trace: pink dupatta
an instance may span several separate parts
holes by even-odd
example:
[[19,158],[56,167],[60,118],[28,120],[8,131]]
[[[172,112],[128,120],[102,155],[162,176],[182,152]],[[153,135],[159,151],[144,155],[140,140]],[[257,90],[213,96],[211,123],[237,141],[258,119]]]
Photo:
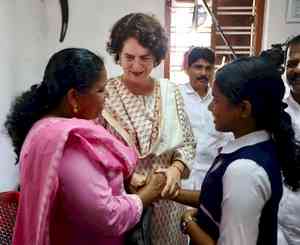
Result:
[[[90,157],[96,161],[105,169],[114,170],[123,172],[125,178],[132,174],[135,167],[137,158],[135,152],[116,139],[101,126],[91,121],[78,119],[52,118],[45,118],[36,123],[30,131],[23,146],[20,158],[21,176],[21,194],[13,240],[13,245],[50,245],[49,230],[50,226],[51,208],[53,207],[59,185],[58,172],[58,167],[64,151],[64,147],[70,136],[75,135],[83,138],[85,143],[84,147]],[[105,148],[105,157],[101,156],[97,150],[98,147]]]

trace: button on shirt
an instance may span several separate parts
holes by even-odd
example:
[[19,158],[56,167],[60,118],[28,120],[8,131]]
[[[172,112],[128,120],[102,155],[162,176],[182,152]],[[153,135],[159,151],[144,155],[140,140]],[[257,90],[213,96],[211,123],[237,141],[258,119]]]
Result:
[[[220,227],[220,235],[217,245],[256,245],[257,243],[259,221],[262,209],[271,196],[271,185],[266,171],[253,160],[245,159],[238,159],[231,163],[226,170],[222,180],[223,184],[222,217]],[[253,145],[268,140],[270,137],[267,132],[262,130],[251,133],[234,140],[230,142],[222,149],[221,153],[232,153],[243,147]]]
[[231,139],[233,138],[231,133],[222,133],[215,130],[212,113],[208,110],[208,106],[212,100],[212,96],[211,91],[209,88],[207,95],[201,98],[189,83],[180,85],[179,87],[184,100],[185,108],[189,118],[197,144],[196,152],[196,156],[192,166],[190,178],[185,182],[183,184],[184,187],[190,189],[200,189],[201,185],[206,173],[210,167],[218,153],[218,149],[227,143]]

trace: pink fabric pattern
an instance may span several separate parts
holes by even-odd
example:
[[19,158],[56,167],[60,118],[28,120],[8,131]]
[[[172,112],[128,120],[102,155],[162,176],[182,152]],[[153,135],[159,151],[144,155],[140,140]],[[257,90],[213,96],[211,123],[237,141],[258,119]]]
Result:
[[[28,245],[91,244],[113,244],[117,245],[122,244],[123,233],[132,227],[139,221],[142,210],[141,200],[136,195],[127,195],[123,188],[123,180],[132,174],[135,168],[137,159],[135,152],[116,139],[101,126],[87,120],[55,118],[45,118],[36,123],[29,133],[24,143],[20,157],[21,177],[21,191],[20,200],[13,240],[13,245]],[[85,233],[84,226],[95,236],[90,238],[89,243],[84,243]],[[65,215],[72,215],[70,220],[58,220]],[[77,217],[72,220],[73,214],[79,213]],[[70,240],[72,235],[77,239]],[[56,228],[60,224],[60,231]],[[56,214],[53,210],[59,210]]]

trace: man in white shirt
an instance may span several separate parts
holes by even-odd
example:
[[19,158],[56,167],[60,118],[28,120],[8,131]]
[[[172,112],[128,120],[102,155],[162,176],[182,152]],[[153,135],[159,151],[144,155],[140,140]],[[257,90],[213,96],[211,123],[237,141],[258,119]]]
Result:
[[[292,125],[295,132],[295,136],[296,140],[300,141],[300,34],[289,41],[288,49],[286,73],[288,82],[290,89],[290,94],[285,101],[288,106],[285,110],[290,114],[292,121]],[[283,196],[280,204],[279,213],[279,222],[278,245],[300,245],[300,190],[293,192],[285,187]]]
[[191,123],[195,138],[197,142],[196,156],[191,170],[191,174],[188,180],[182,182],[183,187],[187,189],[200,190],[202,183],[207,171],[213,162],[218,153],[218,149],[227,143],[231,136],[232,135],[218,132],[215,129],[211,112],[208,110],[208,106],[212,100],[211,90],[210,87],[214,73],[215,54],[211,49],[204,47],[192,47],[184,54],[183,68],[188,76],[189,78],[189,83],[180,85],[180,90],[184,100],[185,108]]

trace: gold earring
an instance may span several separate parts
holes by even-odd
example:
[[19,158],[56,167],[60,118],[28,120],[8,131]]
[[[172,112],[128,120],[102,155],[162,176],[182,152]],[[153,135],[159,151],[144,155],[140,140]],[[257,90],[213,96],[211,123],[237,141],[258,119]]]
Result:
[[78,113],[79,109],[77,105],[76,104],[73,108],[73,111],[75,114]]

